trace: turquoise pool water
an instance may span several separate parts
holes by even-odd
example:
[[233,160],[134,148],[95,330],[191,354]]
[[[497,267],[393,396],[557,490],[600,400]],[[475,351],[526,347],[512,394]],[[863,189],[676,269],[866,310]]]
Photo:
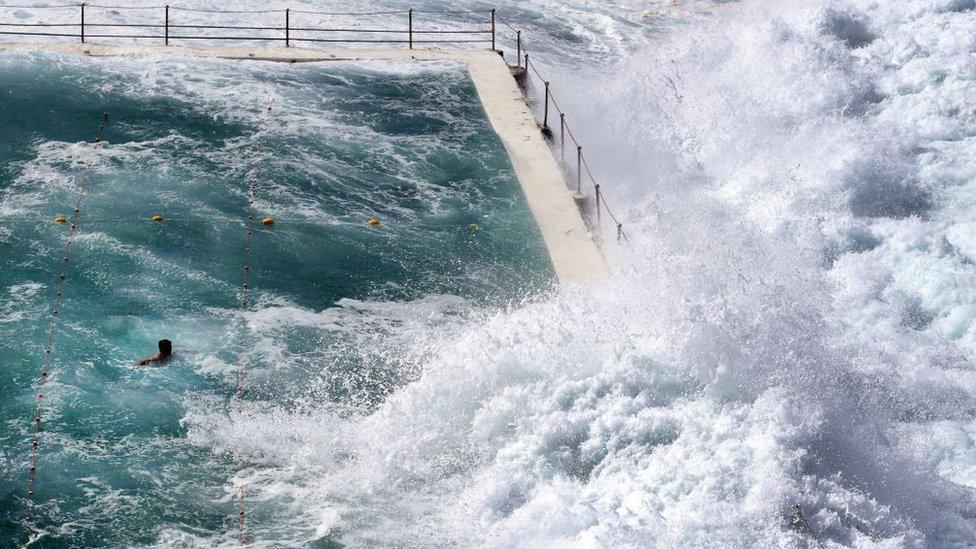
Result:
[[[265,449],[244,448],[243,474],[226,445],[188,434],[188,417],[208,417],[246,441],[248,412],[329,406],[341,414],[368,414],[384,397],[420,374],[423,358],[401,354],[398,340],[415,323],[427,330],[448,318],[476,314],[547,291],[555,276],[504,150],[487,122],[463,67],[449,64],[283,64],[162,58],[93,60],[52,55],[4,54],[0,59],[0,419],[0,546],[19,538],[24,511],[32,411],[67,226],[52,223],[56,214],[69,214],[88,161],[93,163],[73,248],[45,395],[43,434],[37,476],[37,547],[235,544],[237,535],[232,478],[259,478],[275,468]],[[283,516],[282,499],[265,498],[248,511],[254,541],[308,539]],[[274,216],[273,227],[255,227],[251,268],[251,309],[239,311],[248,180],[255,181],[257,214]],[[138,368],[132,361],[153,352],[157,338],[172,338],[179,355],[166,367]],[[241,348],[247,358],[244,420],[234,422],[235,363]],[[103,148],[91,147],[103,112],[110,116]],[[341,543],[342,534],[329,534],[320,543]],[[382,221],[373,228],[364,222],[373,215]]]

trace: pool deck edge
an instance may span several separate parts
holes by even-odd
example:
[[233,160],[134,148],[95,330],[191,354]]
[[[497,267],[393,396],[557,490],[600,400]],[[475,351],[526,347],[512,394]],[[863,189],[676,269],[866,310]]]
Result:
[[180,55],[228,59],[282,61],[432,60],[459,61],[466,64],[488,119],[505,148],[548,251],[558,279],[562,283],[586,285],[608,278],[608,268],[597,242],[586,226],[572,193],[566,185],[563,174],[542,134],[530,108],[503,58],[494,51],[448,51],[432,49],[316,49],[294,48],[239,47],[119,46],[82,44],[9,44],[0,44],[0,51],[53,51],[93,56],[140,55]]

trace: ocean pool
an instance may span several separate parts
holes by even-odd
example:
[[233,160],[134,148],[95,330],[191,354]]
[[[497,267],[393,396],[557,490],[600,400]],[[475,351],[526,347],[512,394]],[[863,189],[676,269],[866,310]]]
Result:
[[[80,183],[85,186],[46,383],[36,497],[37,547],[237,544],[233,479],[249,483],[275,468],[265,449],[236,448],[188,435],[188,417],[213,417],[246,439],[250,411],[331,407],[338,415],[369,414],[388,394],[420,375],[424,357],[403,354],[399,341],[414,323],[429,327],[548,292],[554,280],[551,264],[501,143],[491,130],[463,66],[451,63],[283,64],[152,57],[93,59],[51,54],[0,55],[0,421],[0,538],[15,541],[22,532],[34,402],[68,226],[52,222],[57,214],[70,216]],[[254,541],[298,539],[311,534],[291,531],[277,498],[266,498],[249,505],[248,528]],[[253,182],[256,216],[274,216],[274,226],[255,225],[250,264],[250,308],[240,309],[249,181]],[[154,352],[157,339],[172,338],[178,355],[163,367],[139,368],[133,361]],[[240,353],[246,357],[244,414],[235,417],[236,362]],[[103,112],[109,115],[102,148],[92,146]]]

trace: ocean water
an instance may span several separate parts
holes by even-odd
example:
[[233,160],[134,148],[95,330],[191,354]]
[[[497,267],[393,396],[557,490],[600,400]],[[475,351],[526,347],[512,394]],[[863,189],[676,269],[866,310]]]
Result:
[[[969,0],[668,1],[587,3],[533,0],[499,7],[503,18],[519,25],[583,142],[606,196],[623,214],[631,245],[607,245],[615,275],[598,288],[563,288],[525,303],[477,303],[464,315],[451,314],[439,293],[328,309],[298,319],[311,332],[381,318],[385,331],[359,340],[367,349],[403,360],[415,372],[365,409],[350,410],[330,400],[298,396],[287,405],[256,400],[243,427],[217,406],[185,402],[177,412],[190,449],[206,456],[243,452],[250,463],[243,474],[253,495],[252,539],[267,546],[816,547],[815,537],[832,547],[964,547],[976,544],[976,373],[974,367],[976,305],[972,190],[976,177],[976,4]],[[219,514],[223,535],[191,523],[158,521],[146,545],[204,546],[235,543],[228,471],[206,470],[225,498]],[[406,8],[406,2],[349,3],[327,7]],[[251,325],[273,333],[270,313]],[[458,2],[451,8],[485,9],[481,2]],[[14,303],[11,315],[31,308]],[[794,520],[797,504],[807,523]]]

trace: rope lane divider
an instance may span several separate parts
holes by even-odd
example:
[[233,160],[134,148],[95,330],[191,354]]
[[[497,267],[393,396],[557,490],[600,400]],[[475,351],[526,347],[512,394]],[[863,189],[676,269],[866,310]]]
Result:
[[[245,244],[242,278],[242,290],[240,304],[241,312],[242,332],[247,329],[245,315],[251,306],[250,289],[251,259],[253,251],[253,240],[257,179],[253,172],[247,176],[247,210]],[[238,426],[242,424],[244,418],[243,407],[245,392],[245,377],[247,362],[247,349],[242,336],[236,370],[237,386],[235,394],[235,403]],[[245,485],[242,479],[237,488],[236,493],[240,543],[245,546],[249,542],[247,534]],[[266,110],[267,123],[270,124],[273,108],[281,83],[290,72],[293,63],[288,63],[288,72],[276,79]],[[238,447],[235,451],[235,462],[239,475],[243,467],[243,457]]]
[[[44,393],[50,374],[51,358],[54,348],[54,338],[58,327],[72,248],[77,229],[81,209],[93,172],[97,155],[93,154],[79,179],[74,206],[65,242],[59,273],[55,282],[56,291],[51,312],[51,318],[47,332],[42,358],[42,367],[37,385],[37,391],[33,419],[33,432],[30,447],[30,457],[28,473],[26,508],[24,523],[25,545],[30,542],[30,538],[35,522],[35,494],[37,482],[37,472],[42,432]],[[101,145],[108,122],[108,112],[102,114],[99,128],[92,149],[94,153]]]

